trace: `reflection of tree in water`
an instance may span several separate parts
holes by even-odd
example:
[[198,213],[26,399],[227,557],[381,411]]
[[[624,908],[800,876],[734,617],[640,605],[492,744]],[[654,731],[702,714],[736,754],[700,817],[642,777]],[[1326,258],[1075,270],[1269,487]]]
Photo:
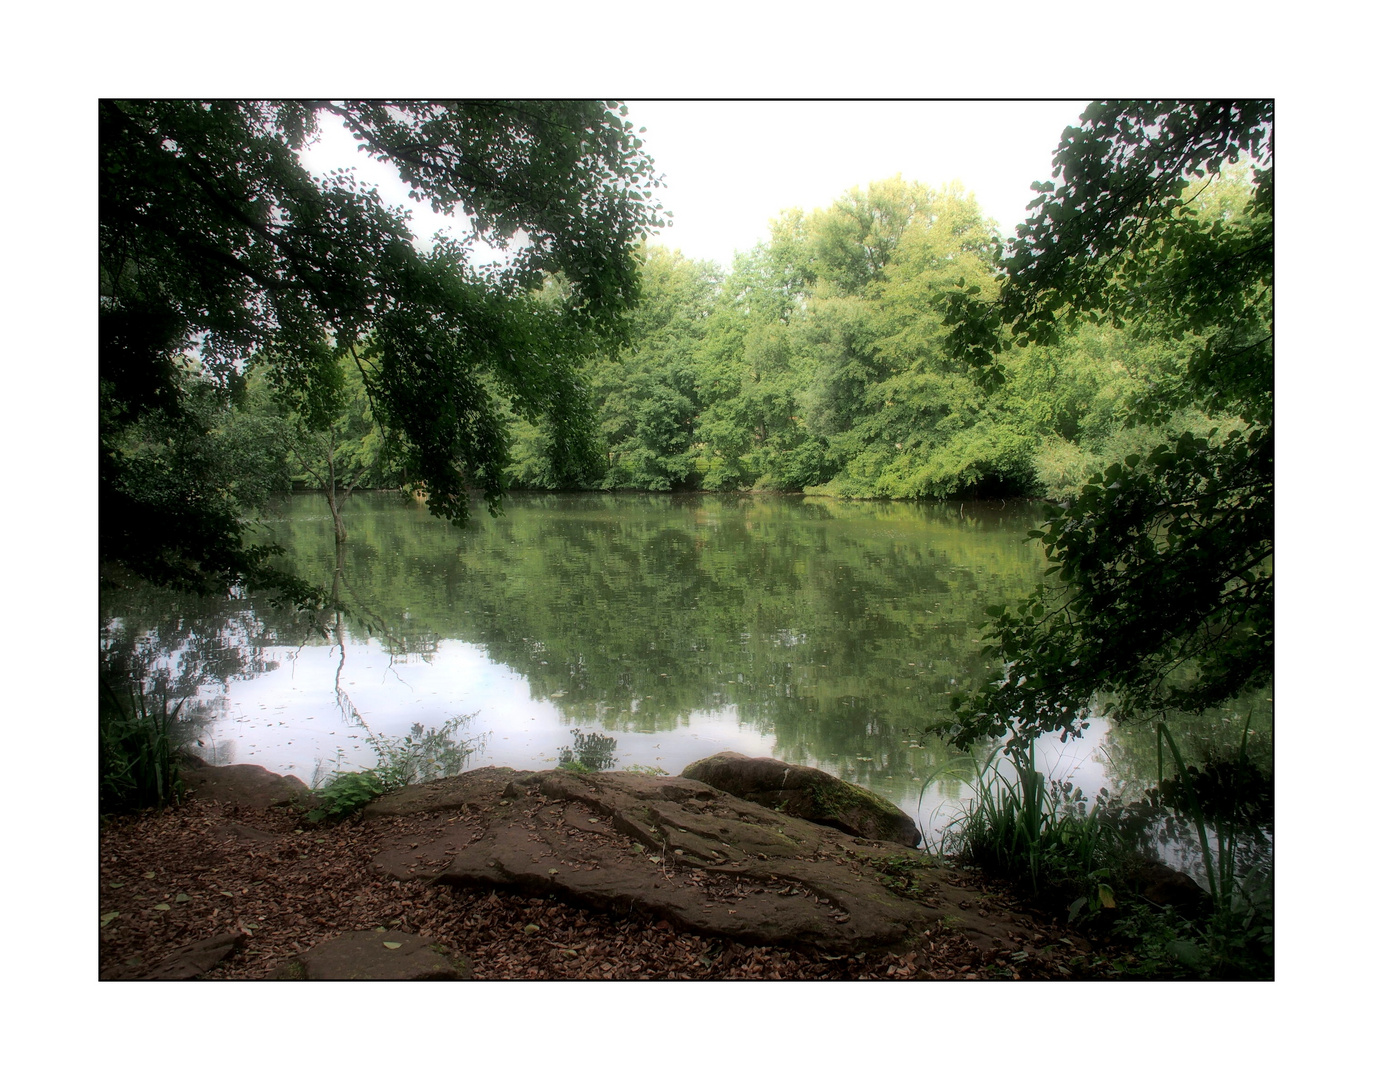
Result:
[[[250,679],[275,669],[279,664],[264,655],[267,648],[302,638],[311,628],[310,620],[264,606],[261,611],[243,599],[194,596],[148,586],[136,588],[113,587],[101,591],[100,677],[106,685],[121,691],[141,689],[150,699],[183,702],[178,718],[180,728],[192,743],[225,704],[225,692],[233,681]],[[204,692],[215,685],[222,691],[216,694]]]
[[[861,507],[797,500],[598,496],[519,497],[518,510],[459,531],[425,518],[423,509],[393,497],[358,495],[349,529],[348,626],[355,633],[381,636],[393,653],[430,652],[445,639],[479,643],[491,659],[525,675],[534,698],[555,700],[564,718],[582,726],[647,732],[673,729],[694,713],[738,706],[744,721],[788,727],[788,698],[814,710],[795,732],[795,742],[824,757],[827,741],[865,738],[838,697],[867,697],[895,741],[898,726],[923,726],[946,708],[951,678],[961,685],[984,667],[975,630],[987,605],[1026,588],[1043,561],[1019,541],[1035,514],[1024,506],[980,528],[971,507],[966,515],[913,505]],[[286,515],[280,540],[293,554],[297,574],[334,563],[334,538],[322,505],[304,499]]]
[[583,732],[574,727],[571,731],[573,738],[573,747],[559,747],[559,767],[564,768],[579,766],[586,771],[604,771],[613,769],[617,762],[617,740],[603,733],[591,732]]

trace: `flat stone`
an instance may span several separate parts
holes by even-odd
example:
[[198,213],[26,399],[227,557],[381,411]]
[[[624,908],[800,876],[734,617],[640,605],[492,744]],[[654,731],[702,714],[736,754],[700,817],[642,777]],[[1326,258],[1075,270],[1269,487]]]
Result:
[[445,868],[451,861],[474,838],[474,829],[466,825],[445,826],[437,839],[426,833],[403,836],[377,855],[372,864],[374,869],[402,880],[431,878]]
[[[577,774],[554,770],[525,776],[490,807],[486,831],[464,847],[431,883],[469,888],[498,887],[555,896],[580,904],[621,911],[638,911],[672,921],[689,930],[760,944],[805,943],[833,950],[856,950],[905,938],[934,920],[929,908],[886,887],[868,861],[873,857],[915,858],[907,847],[863,841],[861,856],[851,838],[836,830],[781,814],[691,780],[624,773]],[[612,825],[607,832],[580,828],[589,816]]]
[[372,801],[363,810],[364,819],[400,816],[427,812],[438,813],[460,812],[467,808],[482,808],[496,801],[510,783],[536,774],[503,767],[488,766],[454,776],[407,787]]
[[454,980],[470,978],[470,964],[465,958],[451,953],[432,939],[391,930],[350,931],[329,939],[299,954],[274,970],[269,978],[279,980],[339,981],[360,980]]
[[195,978],[206,973],[233,953],[247,938],[242,932],[218,936],[181,947],[170,954],[143,978],[149,980],[182,980]]

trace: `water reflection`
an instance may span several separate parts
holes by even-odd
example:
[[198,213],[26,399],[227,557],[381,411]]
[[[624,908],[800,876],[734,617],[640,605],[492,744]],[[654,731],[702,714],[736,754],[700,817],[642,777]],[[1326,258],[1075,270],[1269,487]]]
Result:
[[[368,735],[395,738],[472,714],[470,730],[486,740],[468,763],[546,769],[590,738],[612,740],[617,764],[678,772],[693,760],[726,749],[814,765],[880,792],[917,816],[927,836],[936,838],[977,766],[923,731],[946,713],[950,696],[989,673],[977,633],[987,607],[1026,594],[1042,572],[1042,553],[1022,538],[1038,519],[1030,503],[960,507],[745,496],[538,495],[511,498],[499,519],[476,513],[468,530],[448,526],[401,496],[358,494],[348,504],[349,542],[339,548],[323,497],[299,496],[284,502],[267,524],[297,574],[331,588],[349,610],[318,627],[271,608],[123,591],[102,597],[102,647],[131,656],[196,698],[208,752],[312,779],[321,762],[357,768],[373,764]],[[1116,773],[1133,784],[1148,773],[1143,739],[1100,723],[1079,743],[1045,746],[1069,755],[1048,769],[1071,772],[1088,792]]]

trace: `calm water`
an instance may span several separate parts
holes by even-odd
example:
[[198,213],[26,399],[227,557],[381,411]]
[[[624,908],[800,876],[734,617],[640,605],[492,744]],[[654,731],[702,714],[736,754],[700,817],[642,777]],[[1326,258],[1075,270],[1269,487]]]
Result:
[[[147,589],[102,595],[102,647],[132,655],[186,703],[202,756],[217,763],[250,762],[314,782],[336,769],[371,765],[368,735],[396,737],[463,717],[458,733],[477,744],[466,764],[548,768],[576,744],[573,730],[614,740],[613,767],[644,766],[676,773],[692,761],[724,749],[814,765],[881,793],[911,813],[933,839],[963,797],[974,764],[921,732],[946,714],[951,696],[987,675],[978,630],[986,607],[1027,594],[1043,568],[1040,549],[1022,539],[1038,520],[1032,503],[927,506],[780,497],[593,495],[511,497],[500,519],[477,510],[467,530],[434,520],[421,505],[397,495],[358,494],[344,506],[349,539],[338,559],[324,498],[301,494],[283,503],[264,523],[296,572],[339,595],[351,614],[316,627],[264,604],[191,600]],[[1097,721],[1086,740],[1041,744],[1040,767],[1093,793],[1102,786],[1130,795],[1154,776],[1153,736]],[[1238,723],[1223,715],[1191,734],[1193,749],[1238,739]]]

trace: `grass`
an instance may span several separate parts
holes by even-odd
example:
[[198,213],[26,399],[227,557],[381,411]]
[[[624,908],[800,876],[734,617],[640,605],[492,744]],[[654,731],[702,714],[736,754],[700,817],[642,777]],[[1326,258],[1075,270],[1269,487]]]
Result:
[[[946,831],[958,857],[1000,877],[1026,885],[1036,896],[1045,886],[1069,883],[1085,889],[1099,878],[1105,865],[1118,846],[1118,835],[1099,814],[1096,804],[1087,812],[1082,791],[1059,781],[1049,782],[1035,767],[1034,748],[1012,744],[988,757],[974,777],[974,798]],[[1009,761],[1014,771],[1011,778],[1001,774],[998,759]],[[1109,899],[1098,889],[1093,894],[1100,903]]]
[[[1158,720],[1159,785],[1145,800],[1122,807],[1104,795],[1088,809],[1080,791],[1061,781],[1048,781],[1035,766],[1033,746],[1012,742],[991,755],[974,776],[974,796],[946,831],[941,851],[1005,881],[1054,907],[1062,903],[1068,920],[1124,949],[1115,966],[1126,977],[1273,978],[1273,922],[1271,901],[1261,894],[1256,872],[1240,875],[1241,819],[1252,803],[1236,799],[1223,782],[1241,776],[1271,788],[1271,780],[1253,773],[1246,758],[1247,725],[1237,759],[1188,767],[1168,726]],[[1193,831],[1198,842],[1210,903],[1209,911],[1186,913],[1151,903],[1131,888],[1131,870],[1150,857],[1143,849],[1141,822],[1163,819],[1172,828]],[[1177,776],[1164,777],[1165,750]],[[997,767],[1009,761],[1009,776]]]
[[616,749],[618,740],[602,733],[585,732],[573,727],[573,747],[559,747],[559,759],[557,768],[580,774],[586,774],[614,769],[617,760]]
[[159,807],[179,800],[182,790],[179,761],[183,738],[176,722],[186,699],[172,706],[166,693],[150,700],[141,681],[130,680],[118,691],[107,678],[101,677],[98,715],[100,788],[99,803],[101,813],[113,813]]

